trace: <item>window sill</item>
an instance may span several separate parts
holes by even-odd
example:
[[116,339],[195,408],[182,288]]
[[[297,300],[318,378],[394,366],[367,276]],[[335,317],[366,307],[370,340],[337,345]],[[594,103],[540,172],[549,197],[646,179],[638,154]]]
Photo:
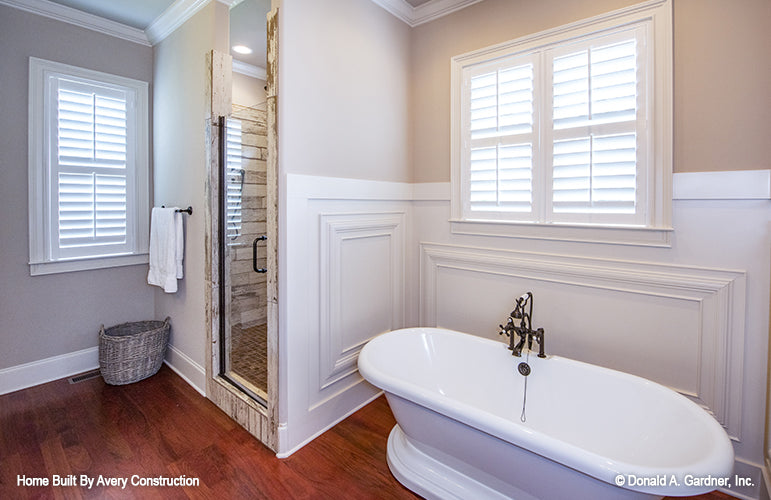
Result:
[[90,258],[43,262],[30,263],[30,275],[33,276],[53,274],[86,270],[102,269],[116,267],[145,264],[149,263],[149,255],[146,253],[140,254],[95,257]]
[[522,222],[483,220],[451,219],[451,233],[457,234],[561,241],[640,246],[663,247],[671,247],[671,236],[673,229],[668,227],[660,228],[625,226],[607,226],[572,224],[545,224]]

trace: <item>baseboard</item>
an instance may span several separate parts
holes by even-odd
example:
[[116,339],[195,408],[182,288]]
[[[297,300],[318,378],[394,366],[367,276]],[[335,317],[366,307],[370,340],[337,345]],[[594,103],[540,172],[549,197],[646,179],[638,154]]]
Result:
[[206,384],[206,378],[205,369],[181,351],[169,344],[164,362],[170,368],[204,397],[206,396],[205,388]]
[[762,468],[762,473],[761,477],[762,481],[761,485],[760,490],[759,500],[771,500],[771,461],[767,458],[765,461],[765,467]]
[[[733,487],[727,488],[719,488],[720,491],[732,496],[741,500],[762,500],[764,496],[765,481],[766,467],[736,457],[734,464],[734,468],[731,482]],[[748,478],[752,485],[741,486],[737,486],[735,482],[737,478]]]
[[98,346],[89,348],[11,367],[0,370],[0,395],[17,391],[95,369],[99,367],[98,352]]
[[282,451],[282,444],[287,442],[288,438],[287,435],[288,429],[286,423],[280,423],[277,430],[278,436],[278,446],[279,450],[276,454],[277,458],[282,459],[288,457],[312,441],[319,436],[382,395],[383,391],[379,391],[375,395],[356,406],[338,419],[318,431],[291,449]]

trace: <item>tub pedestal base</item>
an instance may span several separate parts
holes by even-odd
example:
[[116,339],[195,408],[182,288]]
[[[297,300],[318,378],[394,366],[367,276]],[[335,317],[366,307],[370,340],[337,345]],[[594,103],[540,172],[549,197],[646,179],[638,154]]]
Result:
[[577,473],[572,475],[559,474],[549,468],[545,470],[537,464],[526,466],[515,459],[508,462],[512,467],[511,480],[518,476],[525,484],[525,489],[518,487],[516,481],[508,482],[488,473],[488,467],[495,463],[500,464],[503,457],[499,456],[489,446],[481,448],[490,451],[488,458],[493,461],[480,469],[430,446],[411,439],[397,423],[390,433],[387,446],[387,463],[394,477],[405,487],[429,500],[544,500],[586,498],[601,500],[651,500],[662,499],[661,495],[653,495],[617,488]]
[[[474,498],[478,499],[503,500],[510,498],[452,468],[437,460],[414,445],[397,424],[392,430],[389,435],[387,447],[387,460],[389,468],[396,479],[407,488],[427,499],[467,499]],[[522,499],[534,499],[534,497],[525,494]]]

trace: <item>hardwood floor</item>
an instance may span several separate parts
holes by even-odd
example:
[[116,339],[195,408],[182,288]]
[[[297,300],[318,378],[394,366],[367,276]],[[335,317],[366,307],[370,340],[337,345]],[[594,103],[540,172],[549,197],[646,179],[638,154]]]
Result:
[[[124,386],[108,386],[99,378],[73,384],[60,380],[0,397],[0,499],[48,498],[241,499],[418,499],[390,475],[385,458],[387,436],[395,422],[384,398],[379,398],[288,458],[280,460],[164,365],[158,374],[141,382]],[[199,479],[198,486],[131,486],[131,478],[183,477]],[[79,486],[81,474],[96,480],[101,476],[127,478],[128,486]],[[21,476],[31,482],[35,478],[48,478],[49,486],[26,486],[17,484]],[[73,474],[75,486],[52,486],[54,474],[64,479]],[[733,498],[721,493],[692,497],[704,500],[721,500]]]

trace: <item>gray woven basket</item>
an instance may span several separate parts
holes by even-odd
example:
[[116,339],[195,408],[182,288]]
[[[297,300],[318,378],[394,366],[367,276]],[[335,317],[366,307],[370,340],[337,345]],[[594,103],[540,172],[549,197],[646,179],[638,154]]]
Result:
[[157,373],[163,362],[169,338],[170,326],[170,318],[166,317],[165,321],[147,321],[126,323],[106,328],[102,325],[99,332],[99,360],[101,373],[106,383],[113,385],[122,385],[136,382]]

